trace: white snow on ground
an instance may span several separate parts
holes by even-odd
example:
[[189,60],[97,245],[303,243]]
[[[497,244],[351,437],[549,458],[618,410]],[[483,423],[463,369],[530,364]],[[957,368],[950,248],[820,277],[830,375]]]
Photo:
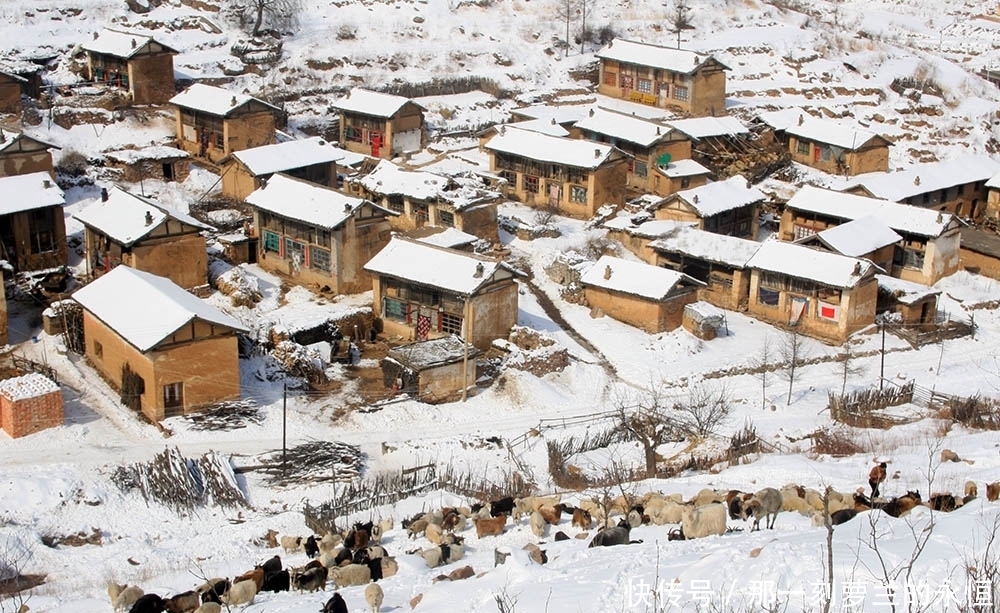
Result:
[[[954,491],[1000,479],[1000,442],[995,434],[969,431],[916,408],[902,408],[922,419],[894,429],[853,431],[865,452],[841,458],[813,454],[805,436],[831,424],[826,408],[828,392],[842,389],[841,349],[807,339],[804,351],[814,362],[799,368],[792,387],[776,373],[766,381],[742,371],[757,362],[767,341],[776,356],[784,335],[768,325],[728,311],[723,335],[706,343],[681,330],[652,336],[563,300],[543,269],[561,252],[586,252],[600,233],[577,221],[557,220],[562,237],[523,241],[504,236],[513,258],[530,266],[535,282],[590,348],[551,320],[528,287],[519,296],[519,324],[542,331],[568,350],[572,361],[564,371],[539,377],[515,370],[465,402],[431,406],[408,400],[342,416],[351,388],[339,393],[289,391],[286,428],[289,446],[322,439],[360,445],[366,475],[432,462],[495,480],[511,469],[508,453],[482,441],[491,436],[517,440],[535,427],[541,431],[514,449],[544,493],[555,489],[548,477],[546,443],[606,428],[606,421],[555,428],[551,420],[605,412],[644,389],[659,388],[667,399],[682,401],[692,385],[725,386],[737,408],[707,447],[717,447],[747,422],[786,453],[754,456],[745,464],[624,486],[637,493],[655,489],[691,496],[704,487],[750,490],[793,482],[819,489],[828,484],[848,493],[865,485],[873,459],[890,462],[886,493]],[[18,353],[53,365],[59,373],[66,403],[66,424],[16,441],[0,434],[0,559],[16,560],[21,572],[47,575],[45,583],[29,592],[32,612],[109,611],[105,581],[131,582],[164,595],[191,589],[203,576],[233,576],[279,552],[287,565],[302,565],[306,558],[253,544],[268,530],[305,535],[301,504],[339,495],[329,483],[272,488],[252,469],[239,478],[252,506],[239,512],[210,506],[183,515],[119,490],[109,478],[115,467],[148,459],[169,446],[192,458],[215,450],[245,468],[282,446],[282,386],[260,357],[243,362],[243,396],[258,404],[263,420],[226,432],[194,430],[186,419],[167,419],[165,433],[134,418],[87,364],[37,328],[31,309],[13,303],[10,335]],[[998,65],[997,23],[976,15],[996,8],[985,2],[832,2],[776,3],[711,0],[693,7],[694,30],[683,31],[683,47],[715,55],[730,67],[728,108],[738,114],[796,106],[849,119],[895,140],[889,166],[996,152],[998,89],[971,73]],[[538,567],[519,548],[537,540],[523,521],[500,536],[479,539],[468,529],[466,559],[434,571],[406,551],[429,543],[408,539],[399,519],[439,505],[474,502],[438,490],[371,513],[397,519],[383,543],[400,562],[400,574],[383,581],[386,610],[407,610],[411,598],[423,593],[417,612],[494,611],[497,594],[516,599],[516,612],[682,609],[758,610],[777,598],[792,611],[821,609],[815,592],[824,575],[825,531],[796,513],[781,513],[775,530],[750,533],[741,521],[730,521],[734,533],[685,542],[667,542],[668,527],[643,526],[631,534],[641,544],[588,550],[587,540],[543,541],[550,563]],[[286,37],[281,69],[235,76],[224,86],[271,101],[287,98],[291,130],[330,124],[330,103],[353,86],[380,87],[398,78],[421,83],[442,75],[484,77],[517,94],[517,102],[482,93],[422,97],[434,134],[467,131],[507,119],[514,104],[537,103],[550,94],[565,102],[592,102],[568,72],[591,61],[598,45],[573,46],[567,57],[552,42],[564,34],[551,3],[511,0],[494,3],[307,1],[294,35]],[[835,609],[885,611],[883,560],[900,588],[905,575],[896,572],[918,549],[914,537],[933,521],[930,540],[914,562],[909,584],[920,605],[954,611],[978,596],[964,569],[998,562],[985,546],[1000,525],[1000,507],[981,498],[948,515],[921,509],[901,521],[873,512],[837,528],[834,539]],[[239,63],[228,50],[241,35],[225,16],[171,0],[140,16],[109,0],[11,0],[0,4],[0,40],[5,51],[60,57],[51,78],[57,85],[77,82],[66,53],[105,26],[146,31],[181,51],[175,65],[178,76],[219,78]],[[880,376],[962,396],[1000,394],[998,282],[961,272],[940,282],[941,308],[955,319],[975,318],[976,335],[914,349],[904,341],[873,329],[857,335],[852,349],[865,373],[849,377],[847,389],[870,387]],[[61,128],[47,117],[25,129],[62,147],[56,161],[75,150],[91,158],[123,147],[162,144],[174,130],[170,112],[142,109],[109,114],[114,123]],[[281,280],[248,265],[264,298],[254,309],[233,307],[222,295],[209,300],[256,331],[275,324],[296,330],[323,321],[331,311],[364,308],[371,294],[325,299],[297,287],[281,296]],[[620,37],[671,44],[668,3],[592,2],[587,24],[611,24]],[[439,173],[487,165],[473,138],[459,134],[434,143],[410,161]],[[218,177],[196,166],[184,185],[151,181],[132,187],[184,213],[192,202],[218,189]],[[261,594],[246,612],[314,613],[329,596],[332,586],[322,594]],[[612,461],[641,464],[641,448],[622,444],[573,458],[582,469],[597,473]],[[932,78],[943,93],[913,101],[887,88],[895,77]],[[49,548],[40,539],[96,529],[102,533],[102,545]],[[69,215],[99,198],[97,187],[67,189],[67,231],[81,232]],[[460,582],[433,582],[435,575],[469,563],[480,575]],[[341,589],[353,612],[364,608],[362,587]],[[682,458],[691,453],[686,442],[661,446],[661,455]],[[956,450],[965,462],[938,464],[941,448]],[[498,546],[515,550],[505,565],[493,567]],[[531,219],[532,211],[506,204],[503,211]],[[820,174],[800,168],[802,179],[824,180]],[[768,182],[768,190],[792,191],[791,186]],[[565,494],[574,502],[595,492]],[[575,536],[566,519],[557,528]],[[222,29],[201,28],[205,18]]]

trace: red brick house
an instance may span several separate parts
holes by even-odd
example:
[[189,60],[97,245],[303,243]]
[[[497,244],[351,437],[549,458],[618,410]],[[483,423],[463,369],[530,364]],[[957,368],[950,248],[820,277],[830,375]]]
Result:
[[63,424],[64,418],[63,399],[60,387],[53,381],[37,372],[0,381],[0,426],[14,439]]

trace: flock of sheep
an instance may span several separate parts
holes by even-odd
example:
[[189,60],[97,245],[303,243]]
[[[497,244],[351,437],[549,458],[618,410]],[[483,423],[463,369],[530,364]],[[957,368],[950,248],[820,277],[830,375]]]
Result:
[[[433,546],[408,549],[405,554],[418,554],[430,569],[452,563],[465,557],[464,531],[473,526],[478,539],[503,534],[508,524],[514,525],[526,518],[532,534],[543,539],[551,526],[558,526],[566,513],[571,525],[580,530],[575,538],[586,539],[595,523],[600,526],[590,541],[590,547],[630,544],[630,530],[644,524],[680,526],[667,534],[670,540],[702,538],[727,533],[727,519],[753,520],[752,529],[772,529],[780,511],[795,511],[811,517],[814,525],[837,525],[873,508],[898,518],[921,503],[940,511],[950,511],[978,496],[977,484],[968,481],[963,495],[935,494],[925,504],[917,491],[886,499],[877,496],[882,473],[874,469],[870,481],[873,497],[866,496],[863,489],[848,495],[829,487],[823,492],[801,486],[767,487],[752,493],[729,490],[704,489],[687,501],[680,495],[649,492],[641,496],[621,496],[603,504],[597,499],[584,499],[575,507],[562,502],[560,495],[502,499],[465,507],[445,507],[404,519],[402,525],[411,539],[423,537]],[[285,553],[305,552],[311,561],[299,568],[283,568],[278,554],[235,579],[210,579],[194,589],[166,598],[153,594],[144,594],[140,587],[110,583],[108,593],[116,613],[220,613],[223,605],[236,606],[251,603],[260,591],[324,591],[331,581],[335,588],[366,585],[365,597],[372,612],[380,611],[384,595],[376,581],[397,574],[399,565],[381,544],[381,536],[394,526],[391,519],[355,524],[350,530],[318,536],[281,536],[271,530],[266,537],[271,548],[282,547]],[[322,609],[322,613],[345,613],[348,609],[341,595],[335,592]],[[548,555],[535,544],[525,547],[536,562],[544,565]],[[994,501],[1000,496],[1000,481],[986,485],[987,500]],[[561,529],[553,536],[555,541],[571,539]],[[495,549],[496,564],[505,558]]]

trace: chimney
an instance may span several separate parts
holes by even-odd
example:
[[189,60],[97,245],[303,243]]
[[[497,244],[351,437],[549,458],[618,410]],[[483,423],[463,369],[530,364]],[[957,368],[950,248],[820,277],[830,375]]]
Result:
[[696,193],[693,197],[693,202],[696,204],[700,203],[699,202],[699,197]]
[[556,121],[554,117],[553,116],[550,120],[550,124],[552,125],[556,125]]
[[499,133],[501,136],[505,135],[505,126],[503,125],[501,125],[499,129]]
[[593,117],[595,113],[594,109],[592,108],[590,109],[589,110],[589,117]]
[[131,40],[131,48],[134,49],[137,47],[137,42],[133,37]]
[[942,223],[943,221],[943,216],[942,212],[939,211],[937,217],[937,223]]
[[601,156],[601,151],[599,148],[595,148],[594,152],[595,158],[600,158]]
[[146,226],[150,226],[153,222],[153,218],[151,213],[148,209],[145,213],[145,224]]
[[93,40],[97,40],[99,37],[99,32],[96,32],[96,30],[93,34]]
[[101,201],[103,202],[107,202],[109,198],[109,196],[107,188],[102,188],[101,191]]
[[52,187],[52,183],[50,179],[44,179],[43,182],[43,188],[48,189]]
[[230,102],[231,107],[235,107],[237,103],[237,100],[234,94],[231,99],[231,104]]
[[700,61],[700,59],[696,54],[693,59],[694,61],[694,65],[698,65]]
[[0,143],[2,143],[6,142],[6,134],[4,130],[0,129]]
[[798,122],[797,122],[799,126],[803,125],[804,121],[804,117],[801,113],[798,117]]
[[609,280],[611,278],[612,274],[612,269],[610,265],[606,265],[605,271],[603,276],[605,280]]
[[478,262],[476,267],[474,275],[473,274],[474,278],[480,278],[483,276],[484,272],[484,266],[482,262]]
[[746,185],[746,189],[748,190],[752,189],[752,184],[750,180],[748,179],[747,178]]
[[659,126],[657,126],[656,129],[656,134],[657,136],[661,135],[661,130]]
[[855,276],[859,276],[861,273],[861,262],[860,261],[856,262],[855,263],[854,269],[852,274]]
[[921,182],[920,179],[919,175],[915,176],[913,181],[914,185],[919,186]]
[[344,207],[344,211],[348,213],[351,212],[351,204],[349,203],[345,203]]

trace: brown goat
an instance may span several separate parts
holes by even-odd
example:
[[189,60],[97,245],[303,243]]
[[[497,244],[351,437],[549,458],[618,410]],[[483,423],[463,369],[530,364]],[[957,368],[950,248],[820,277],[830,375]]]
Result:
[[1000,496],[1000,482],[995,482],[987,484],[986,489],[986,497],[989,502],[993,502],[997,501]]
[[538,511],[549,525],[557,525],[559,522],[565,506],[561,503],[551,506],[546,505],[538,507]]
[[264,579],[264,571],[261,566],[257,566],[252,570],[247,572],[233,579],[232,584],[236,584],[240,581],[247,580],[253,580],[257,587],[258,593],[262,590]]
[[506,513],[489,519],[474,519],[477,537],[481,538],[485,536],[493,536],[502,534],[506,523],[507,517]]
[[593,520],[590,512],[580,508],[574,508],[572,514],[572,525],[587,531],[591,528]]

